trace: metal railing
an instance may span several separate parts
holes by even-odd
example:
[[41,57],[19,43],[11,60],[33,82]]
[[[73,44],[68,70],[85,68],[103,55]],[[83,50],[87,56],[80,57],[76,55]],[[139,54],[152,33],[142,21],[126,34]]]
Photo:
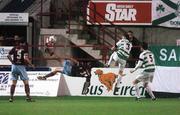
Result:
[[[108,53],[107,53],[113,45],[115,45],[118,40],[122,38],[120,37],[122,36],[118,35],[118,31],[122,31],[120,32],[124,33],[126,32],[122,29],[116,27],[118,26],[116,26],[111,22],[107,20],[110,24],[110,25],[115,27],[114,31],[113,31],[106,26],[105,26],[100,23],[98,23],[99,25],[98,33],[102,33],[100,34],[95,33],[93,29],[91,28],[89,28],[91,27],[85,24],[87,23],[81,23],[78,21],[76,22],[80,25],[82,25],[85,30],[86,30],[92,35],[100,41],[101,45],[105,47],[101,47],[100,49],[102,53],[102,61],[103,59],[105,63],[107,60]],[[78,9],[82,10],[79,12],[82,12],[83,16],[82,15],[84,22],[88,22],[91,23],[92,26],[95,26],[95,24],[89,20],[88,20],[87,16],[91,19],[95,18],[93,17],[92,17],[86,13],[87,8],[88,9],[92,11],[97,15],[102,18],[105,18],[94,9],[90,9],[92,8],[88,7],[88,1],[90,0],[82,0],[83,6],[80,6],[82,7]],[[68,29],[67,33],[71,34],[71,21],[72,19],[71,14],[73,6],[71,2],[71,0],[69,0],[68,17]],[[113,44],[111,43],[112,41],[113,43]],[[110,40],[111,42],[108,41]],[[106,37],[107,36],[109,37]]]
[[[101,46],[100,50],[104,53],[102,53],[102,59],[100,60],[104,60],[105,63],[107,60],[107,53],[111,46],[112,47],[117,42],[120,37],[121,39],[121,35],[119,35],[119,32],[123,33],[127,33],[124,30],[118,27],[108,20],[104,18],[101,14],[96,11],[96,9],[91,9],[93,8],[88,7],[88,1],[90,0],[83,0],[81,1],[83,5],[79,9],[82,14],[82,15],[84,22],[84,23],[77,21],[79,25],[82,25],[83,27],[83,29],[87,30],[87,31],[101,42]],[[91,19],[95,18],[87,14],[87,9],[88,9],[94,12],[94,14],[103,19],[111,25],[111,27],[114,27],[114,31],[113,32],[110,28],[109,30],[109,26],[105,26],[99,23],[99,26],[98,33],[102,33],[100,34],[94,33],[94,30],[91,28],[89,28],[95,25],[94,23],[87,19],[87,16]],[[72,15],[72,8],[77,6],[73,6],[72,1],[70,0],[68,0],[68,7],[67,6],[63,6],[68,8],[65,8],[64,8],[68,14],[68,18],[67,29],[68,29],[67,33],[70,34],[71,34],[71,22],[73,18]],[[77,44],[77,47],[94,47],[94,45],[89,45],[78,46]],[[42,9],[43,5],[42,0],[41,1],[41,20],[43,15],[43,13]],[[92,23],[91,24],[90,26],[85,23],[86,22]],[[113,45],[110,41],[109,43],[109,38],[111,42],[112,40],[114,44]],[[62,47],[61,45],[59,46],[59,45],[56,47]],[[71,47],[76,47],[74,46],[68,46]]]
[[6,5],[12,1],[13,0],[1,0],[0,5],[0,10],[2,10]]

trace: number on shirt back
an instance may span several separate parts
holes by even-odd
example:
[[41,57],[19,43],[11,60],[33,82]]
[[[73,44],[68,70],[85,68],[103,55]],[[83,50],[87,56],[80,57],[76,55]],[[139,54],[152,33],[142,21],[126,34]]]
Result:
[[130,44],[128,42],[126,45],[126,48],[129,52],[130,48]]
[[20,59],[18,60],[22,59],[22,49],[21,49],[17,51],[17,59]]
[[148,54],[150,55],[147,55],[148,61],[150,63],[154,63],[153,55],[152,54]]

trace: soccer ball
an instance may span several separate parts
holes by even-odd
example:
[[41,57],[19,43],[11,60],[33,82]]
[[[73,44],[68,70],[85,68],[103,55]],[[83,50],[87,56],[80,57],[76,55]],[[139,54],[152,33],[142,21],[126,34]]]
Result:
[[51,56],[54,55],[55,47],[54,47],[57,40],[55,36],[50,36],[46,39],[45,48],[45,53],[47,53]]

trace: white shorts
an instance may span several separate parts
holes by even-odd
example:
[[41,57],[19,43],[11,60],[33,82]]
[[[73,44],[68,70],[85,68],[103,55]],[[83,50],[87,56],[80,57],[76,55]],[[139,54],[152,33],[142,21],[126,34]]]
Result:
[[123,71],[126,65],[126,60],[124,60],[118,57],[117,52],[115,52],[111,55],[113,55],[113,60],[116,62],[118,62],[120,70]]
[[16,65],[12,64],[12,66],[11,70],[12,74],[10,75],[12,75],[11,80],[18,80],[19,78],[20,75],[20,79],[23,80],[29,80],[26,70],[25,66],[23,65]]
[[148,83],[148,82],[152,82],[154,74],[154,72],[144,72],[144,71],[136,77],[136,81],[137,80],[141,82]]

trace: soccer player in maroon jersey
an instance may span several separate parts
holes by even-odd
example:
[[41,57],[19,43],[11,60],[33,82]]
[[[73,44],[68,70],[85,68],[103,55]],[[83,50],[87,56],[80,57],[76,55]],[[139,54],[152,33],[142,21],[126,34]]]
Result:
[[46,39],[45,48],[45,53],[50,54],[48,55],[53,56],[55,52],[56,46],[55,48],[56,40],[55,36],[49,36],[47,40]]
[[26,68],[25,68],[27,65],[34,68],[34,67],[33,63],[32,65],[28,57],[28,49],[26,45],[25,46],[25,41],[22,41],[22,40],[18,42],[10,51],[7,57],[11,61],[12,65],[11,70],[12,76],[11,81],[12,79],[12,84],[10,90],[10,97],[9,102],[13,102],[13,97],[15,90],[16,84],[19,77],[20,77],[20,78],[23,82],[25,87],[25,91],[27,98],[25,99],[29,102],[32,102],[33,101],[30,96],[29,80],[26,70]]

